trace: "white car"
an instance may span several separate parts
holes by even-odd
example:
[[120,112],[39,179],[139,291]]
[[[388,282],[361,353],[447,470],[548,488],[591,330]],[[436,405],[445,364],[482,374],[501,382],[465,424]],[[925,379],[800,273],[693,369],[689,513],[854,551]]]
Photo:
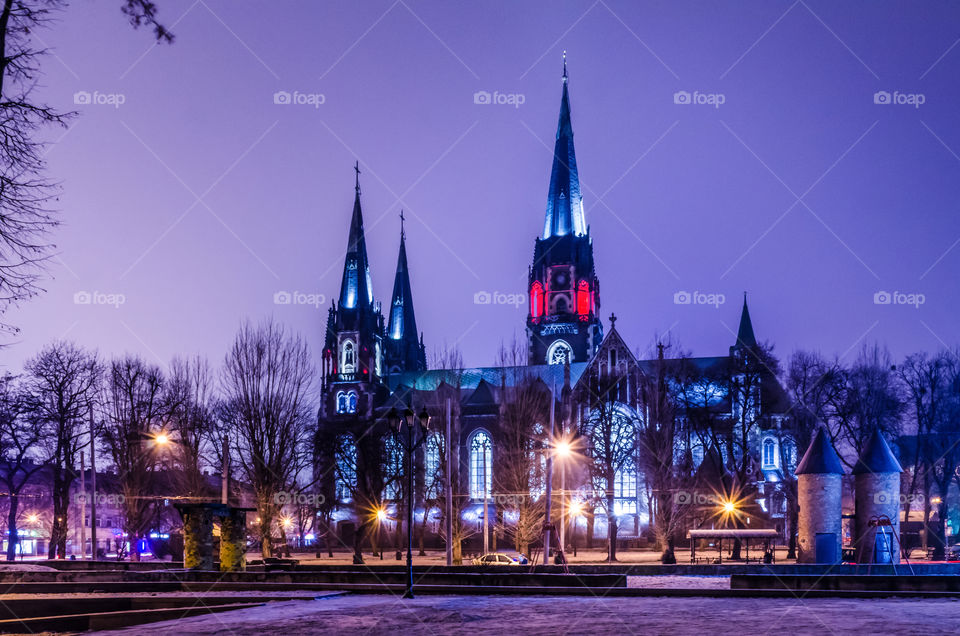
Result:
[[512,557],[502,553],[489,553],[473,559],[473,565],[484,565],[507,566],[512,566],[521,565],[522,561],[518,558]]

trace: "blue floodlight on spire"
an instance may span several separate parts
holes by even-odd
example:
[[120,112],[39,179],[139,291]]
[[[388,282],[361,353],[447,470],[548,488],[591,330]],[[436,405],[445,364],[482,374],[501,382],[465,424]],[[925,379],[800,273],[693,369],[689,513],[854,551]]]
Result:
[[563,61],[562,90],[561,106],[558,124],[543,235],[544,240],[553,236],[563,236],[571,233],[578,236],[586,234],[586,227],[574,147],[568,87],[568,77],[566,63],[566,54],[564,50]]

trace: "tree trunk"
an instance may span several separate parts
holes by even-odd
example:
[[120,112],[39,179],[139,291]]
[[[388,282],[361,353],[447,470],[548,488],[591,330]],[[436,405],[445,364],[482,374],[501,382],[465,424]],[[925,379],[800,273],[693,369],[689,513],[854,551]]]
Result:
[[8,514],[8,522],[9,534],[7,552],[7,561],[16,561],[16,550],[19,540],[19,536],[16,522],[19,500],[17,495],[10,496],[10,506]]
[[586,535],[585,539],[586,545],[586,549],[592,549],[594,544],[595,522],[596,517],[594,509],[590,507],[586,515]]
[[788,537],[788,550],[787,559],[795,559],[797,555],[798,511],[798,503],[795,495],[794,497],[794,492],[792,489],[787,501],[787,526],[789,534]]
[[367,522],[363,522],[356,529],[354,536],[354,551],[353,564],[363,564],[364,562],[362,552],[362,545],[369,523]]
[[613,562],[617,561],[616,555],[617,545],[617,519],[615,513],[615,506],[613,486],[613,479],[608,479],[607,512],[608,538],[608,562]]

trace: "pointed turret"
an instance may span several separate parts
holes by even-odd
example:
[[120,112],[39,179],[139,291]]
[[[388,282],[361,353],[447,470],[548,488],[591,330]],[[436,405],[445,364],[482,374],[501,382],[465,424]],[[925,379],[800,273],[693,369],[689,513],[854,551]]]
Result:
[[[324,350],[324,360],[322,372],[325,384],[329,382],[360,382],[379,381],[383,374],[383,342],[385,331],[384,319],[378,304],[374,303],[369,263],[365,242],[362,212],[360,201],[359,167],[356,163],[355,199],[350,226],[339,303],[331,307],[328,317]],[[337,401],[335,408],[340,414],[342,405]]]
[[840,475],[844,474],[842,464],[830,439],[822,427],[817,430],[811,443],[795,471],[795,475],[814,474],[835,474]]
[[401,233],[398,260],[389,318],[388,332],[388,344],[390,348],[388,366],[391,371],[414,371],[426,369],[424,348],[418,337],[405,245],[405,233],[403,227],[404,218],[401,211]]
[[902,468],[880,431],[874,431],[863,449],[853,470],[853,475],[870,474],[903,473]]
[[578,236],[586,234],[586,229],[574,146],[565,52],[564,51],[561,106],[557,130],[552,170],[542,238],[546,239],[552,236],[563,236],[571,233]]
[[746,293],[744,293],[744,298],[740,321],[737,336],[736,348],[744,347],[749,348],[756,347],[757,343],[752,324],[748,308],[746,297]]
[[349,310],[359,308],[362,314],[373,307],[373,292],[365,241],[361,205],[360,200],[359,169],[358,162],[355,166],[356,176],[355,199],[348,239],[340,296],[340,308]]

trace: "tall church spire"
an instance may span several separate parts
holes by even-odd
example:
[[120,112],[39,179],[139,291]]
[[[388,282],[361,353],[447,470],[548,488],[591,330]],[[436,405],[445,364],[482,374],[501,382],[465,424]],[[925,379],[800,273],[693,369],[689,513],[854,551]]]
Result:
[[745,291],[744,299],[737,337],[736,347],[755,347],[757,343],[752,324],[747,304],[746,295]]
[[563,57],[562,91],[561,106],[557,130],[552,170],[542,238],[546,239],[555,236],[562,236],[571,233],[578,236],[586,234],[586,228],[574,147],[568,88],[568,78],[566,64],[566,51]]
[[400,244],[387,333],[390,358],[388,366],[393,370],[409,371],[410,370],[426,370],[425,352],[418,338],[405,244],[404,218],[401,210],[401,229]]
[[340,308],[345,309],[352,309],[359,308],[365,310],[373,308],[373,292],[365,241],[361,205],[360,201],[359,166],[357,161],[354,168],[356,174],[355,199],[348,239],[340,297]]

